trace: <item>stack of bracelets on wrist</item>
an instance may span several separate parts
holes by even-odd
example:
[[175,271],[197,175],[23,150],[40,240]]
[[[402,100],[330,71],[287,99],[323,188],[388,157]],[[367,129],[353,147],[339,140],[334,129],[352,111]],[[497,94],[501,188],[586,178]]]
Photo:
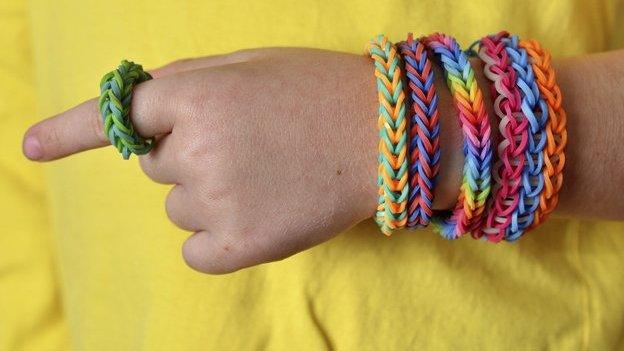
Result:
[[[482,95],[467,55],[452,37],[438,33],[415,40],[411,34],[395,48],[385,37],[380,36],[369,44],[367,51],[375,63],[380,106],[379,123],[380,137],[378,178],[379,202],[376,219],[384,234],[390,235],[394,229],[426,227],[430,222],[444,238],[455,239],[469,233],[475,238],[484,238],[491,242],[514,241],[543,222],[556,206],[563,181],[564,151],[567,143],[566,114],[562,107],[561,91],[556,82],[550,55],[534,40],[522,40],[506,31],[480,39],[477,52],[467,51],[483,61],[485,77],[491,82],[493,109],[499,121],[500,140],[495,156],[492,152],[491,130]],[[445,72],[447,84],[454,99],[464,140],[463,147],[464,163],[460,195],[453,211],[433,212],[433,202],[440,159],[438,101],[432,66],[435,60]],[[404,74],[406,100],[403,107],[400,78],[396,74]],[[407,151],[403,141],[407,138]]]

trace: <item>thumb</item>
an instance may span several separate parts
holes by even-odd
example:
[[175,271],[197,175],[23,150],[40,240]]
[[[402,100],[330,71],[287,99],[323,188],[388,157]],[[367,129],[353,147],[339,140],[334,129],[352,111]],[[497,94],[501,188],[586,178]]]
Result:
[[[104,132],[102,119],[98,110],[98,98],[87,101],[58,115],[44,120],[30,127],[25,134],[23,141],[23,152],[26,157],[32,160],[43,161],[49,161],[87,150],[110,145],[109,141]],[[175,105],[172,101],[177,93],[170,81],[171,79],[164,78],[145,82],[136,86],[133,92],[133,99],[131,107],[131,119],[137,133],[146,138],[171,132],[174,123]]]

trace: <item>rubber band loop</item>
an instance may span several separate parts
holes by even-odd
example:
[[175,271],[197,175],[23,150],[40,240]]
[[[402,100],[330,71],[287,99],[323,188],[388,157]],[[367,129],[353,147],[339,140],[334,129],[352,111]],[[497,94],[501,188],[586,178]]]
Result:
[[123,60],[116,70],[110,72],[103,76],[100,83],[100,88],[99,109],[104,126],[105,133],[113,146],[115,146],[124,159],[128,159],[132,153],[139,155],[147,154],[152,148],[154,143],[154,139],[146,139],[137,134],[130,119],[130,111],[132,98],[132,94],[134,86],[148,80],[152,79],[151,75],[143,70],[142,66],[129,61]]
[[409,191],[408,178],[407,145],[407,127],[405,99],[402,82],[402,75],[400,61],[394,45],[384,35],[379,35],[368,43],[365,51],[374,61],[379,103],[379,109],[378,126],[380,139],[379,146],[379,159],[378,175],[379,197],[375,220],[385,235],[391,235],[392,230],[405,227],[407,220],[407,199]]
[[463,150],[464,156],[463,178],[457,203],[452,214],[441,213],[434,216],[433,223],[440,234],[447,239],[455,239],[481,226],[482,218],[488,196],[490,192],[492,152],[491,147],[491,132],[488,117],[484,106],[482,94],[476,82],[474,71],[470,65],[467,55],[462,51],[454,38],[440,33],[435,33],[424,39],[424,42],[440,60],[447,79],[447,83],[455,101],[455,105],[459,113],[459,120],[464,138]]
[[434,73],[424,44],[414,39],[412,33],[409,33],[407,40],[398,44],[405,66],[405,72],[408,82],[408,107],[410,123],[409,136],[409,178],[410,190],[408,200],[408,228],[422,228],[428,225],[432,216],[432,205],[434,197],[434,189],[439,169],[440,150],[439,143],[439,136],[440,128],[438,114],[438,104],[439,98],[434,83]]

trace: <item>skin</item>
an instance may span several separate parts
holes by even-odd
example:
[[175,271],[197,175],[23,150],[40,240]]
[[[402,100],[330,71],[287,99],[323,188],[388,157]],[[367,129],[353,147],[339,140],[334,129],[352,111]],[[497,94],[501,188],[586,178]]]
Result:
[[[245,267],[282,259],[325,241],[372,215],[377,201],[376,171],[377,163],[377,96],[372,63],[365,56],[311,49],[275,48],[247,50],[225,55],[178,61],[153,71],[155,78],[136,87],[132,104],[132,118],[137,131],[145,137],[158,136],[158,145],[150,154],[140,157],[141,167],[147,176],[158,183],[174,185],[165,201],[167,216],[178,226],[193,233],[183,245],[183,256],[189,266],[202,272],[215,274],[232,272]],[[616,88],[624,84],[624,50],[555,62],[568,116],[569,141],[565,181],[556,215],[569,217],[624,220],[624,202],[616,189],[624,189],[624,163],[617,156],[624,154],[624,143],[619,139],[624,133],[624,95]],[[23,145],[24,153],[30,160],[49,161],[110,144],[103,132],[95,98],[35,125],[26,132]],[[435,209],[452,208],[458,192],[462,167],[461,138],[452,101],[439,70],[436,78],[440,99],[442,165],[434,205]],[[494,125],[489,89],[479,62],[473,62]]]

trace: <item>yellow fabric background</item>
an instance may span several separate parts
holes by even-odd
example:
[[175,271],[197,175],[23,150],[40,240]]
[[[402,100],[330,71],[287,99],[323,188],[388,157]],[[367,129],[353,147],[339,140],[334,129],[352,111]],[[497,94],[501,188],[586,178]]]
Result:
[[0,124],[0,203],[0,351],[66,349],[69,341],[62,317],[59,290],[58,270],[46,198],[46,187],[43,182],[41,168],[21,157],[21,137],[28,123],[36,122],[34,76],[32,68],[31,34],[25,6],[21,1],[1,1],[0,6],[0,46],[3,52],[0,56]]
[[85,153],[42,167],[26,162],[20,154],[20,138],[30,122],[61,111],[97,94],[99,78],[125,57],[153,68],[179,58],[222,53],[242,48],[265,46],[308,46],[360,53],[367,39],[378,32],[400,40],[407,31],[426,33],[438,30],[454,34],[465,46],[481,35],[506,28],[521,35],[540,39],[557,57],[622,47],[624,32],[617,24],[624,10],[616,1],[523,1],[501,0],[451,1],[385,1],[383,7],[368,1],[211,1],[33,0],[26,4],[13,0],[0,4],[0,73],[0,146],[0,214],[0,350],[151,350],[226,349],[317,350],[327,348],[350,350],[454,349],[624,349],[624,253],[624,224],[553,220],[515,244],[492,245],[467,239],[450,243],[428,232],[400,233],[388,240],[368,221],[331,241],[286,260],[223,276],[204,276],[187,268],[180,257],[180,246],[187,234],[174,228],[165,218],[163,200],[168,187],[152,184],[140,171],[136,159],[123,163],[111,148]]

